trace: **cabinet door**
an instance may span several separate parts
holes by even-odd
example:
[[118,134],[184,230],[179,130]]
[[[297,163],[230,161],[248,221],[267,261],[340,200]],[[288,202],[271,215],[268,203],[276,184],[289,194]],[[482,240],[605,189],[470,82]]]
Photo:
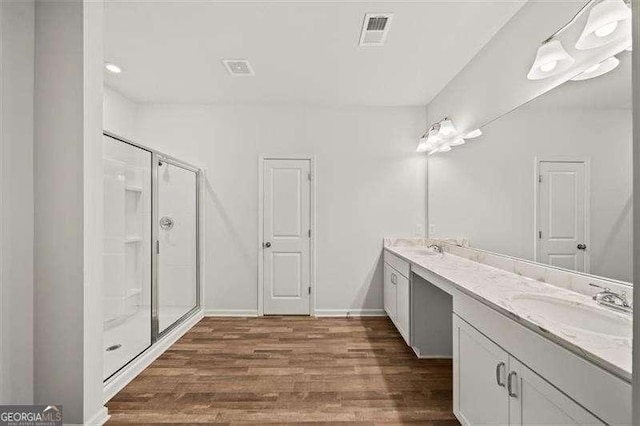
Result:
[[410,345],[410,297],[410,284],[409,279],[400,274],[396,271],[392,269],[392,277],[396,283],[396,298],[397,302],[396,307],[396,324],[399,331],[407,344]]
[[507,353],[467,323],[454,314],[453,319],[453,343],[454,357],[453,361],[454,413],[460,422],[464,425],[509,425],[509,398],[507,393],[506,384],[509,358]]
[[392,280],[392,275],[393,268],[386,263],[384,265],[384,308],[387,314],[392,321],[396,322],[396,284]]
[[603,425],[600,421],[574,401],[569,398],[542,378],[514,358],[510,358],[510,366],[508,380],[508,389],[510,405],[510,425]]

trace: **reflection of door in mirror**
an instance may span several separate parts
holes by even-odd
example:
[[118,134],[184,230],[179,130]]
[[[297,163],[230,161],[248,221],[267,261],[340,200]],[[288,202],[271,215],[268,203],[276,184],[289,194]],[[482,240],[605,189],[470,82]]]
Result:
[[537,245],[537,261],[559,267],[584,272],[589,272],[588,238],[589,227],[588,220],[588,191],[587,187],[588,177],[588,168],[585,160],[563,160],[559,161],[538,161],[538,180],[536,222],[538,226]]

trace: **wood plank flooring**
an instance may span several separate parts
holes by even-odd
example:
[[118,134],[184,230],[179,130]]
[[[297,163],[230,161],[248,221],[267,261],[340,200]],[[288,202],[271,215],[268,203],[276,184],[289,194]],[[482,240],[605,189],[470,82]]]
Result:
[[212,318],[203,319],[107,404],[111,418],[108,424],[145,423],[220,423],[225,424],[262,423],[414,423],[438,426],[459,425],[452,413],[452,366],[450,360],[419,360],[406,345],[388,318],[320,318],[300,317]]

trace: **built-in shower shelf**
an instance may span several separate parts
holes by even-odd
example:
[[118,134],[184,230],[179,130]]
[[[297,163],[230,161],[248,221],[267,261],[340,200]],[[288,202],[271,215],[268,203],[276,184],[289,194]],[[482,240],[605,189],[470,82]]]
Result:
[[126,191],[134,192],[138,193],[142,193],[143,192],[143,188],[142,187],[130,185],[126,185],[125,188]]
[[136,236],[125,237],[125,243],[129,244],[130,243],[137,243],[142,241],[142,237]]

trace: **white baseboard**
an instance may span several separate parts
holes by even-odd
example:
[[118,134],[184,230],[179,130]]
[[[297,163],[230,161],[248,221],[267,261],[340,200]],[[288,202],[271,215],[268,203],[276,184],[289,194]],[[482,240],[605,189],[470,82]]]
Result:
[[315,309],[315,316],[320,317],[374,317],[387,316],[386,312],[382,309]]
[[163,353],[190,329],[199,321],[203,318],[204,315],[201,309],[177,327],[167,335],[163,337],[145,351],[126,367],[112,377],[105,383],[104,390],[104,402],[109,401],[115,394],[121,390]]
[[101,426],[105,424],[109,420],[110,416],[108,414],[107,408],[103,406],[88,420],[84,424],[87,426]]
[[212,309],[206,309],[204,315],[210,317],[257,317],[258,315],[257,310],[234,310]]

